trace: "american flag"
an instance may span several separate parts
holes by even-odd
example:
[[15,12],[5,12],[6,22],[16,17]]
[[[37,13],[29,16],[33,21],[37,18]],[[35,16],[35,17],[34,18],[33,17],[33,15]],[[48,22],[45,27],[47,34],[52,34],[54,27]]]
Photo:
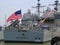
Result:
[[22,17],[21,10],[19,10],[15,12],[11,15],[9,17],[7,20],[7,22],[14,20],[21,19]]

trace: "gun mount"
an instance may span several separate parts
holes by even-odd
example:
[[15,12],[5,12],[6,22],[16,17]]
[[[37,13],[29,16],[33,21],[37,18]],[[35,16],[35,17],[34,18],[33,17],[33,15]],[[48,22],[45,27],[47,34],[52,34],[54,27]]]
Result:
[[19,22],[21,21],[18,20],[13,21],[15,22],[11,22],[13,23],[9,25],[8,28],[8,29],[19,28]]

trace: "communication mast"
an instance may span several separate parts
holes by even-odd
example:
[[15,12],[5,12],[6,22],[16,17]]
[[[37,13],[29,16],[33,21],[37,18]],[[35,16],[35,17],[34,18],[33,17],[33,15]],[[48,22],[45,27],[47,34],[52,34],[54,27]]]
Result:
[[44,7],[46,6],[41,6],[40,1],[41,0],[36,0],[38,1],[37,6],[36,6],[32,8],[37,8],[37,12],[39,16],[40,14],[40,7]]
[[55,8],[54,8],[57,12],[58,8],[58,5],[60,5],[60,3],[57,3],[60,1],[56,0],[54,4],[48,4],[51,6],[55,5]]

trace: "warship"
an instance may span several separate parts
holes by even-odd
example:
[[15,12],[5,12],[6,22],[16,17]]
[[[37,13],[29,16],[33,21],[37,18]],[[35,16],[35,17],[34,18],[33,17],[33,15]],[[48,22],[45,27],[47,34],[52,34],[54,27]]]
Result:
[[[53,37],[58,36],[60,35],[59,31],[60,29],[60,23],[59,25],[60,21],[60,12],[58,12],[58,10],[57,5],[55,9],[56,9],[56,10],[53,15],[55,16],[51,17],[53,16],[49,17],[45,18],[47,17],[42,17],[38,16],[40,15],[40,10],[39,12],[40,8],[40,7],[44,7],[45,6],[41,6],[39,2],[41,0],[38,0],[38,2],[37,7],[36,5],[38,12],[37,10],[38,14],[32,14],[29,9],[28,12],[25,14],[23,16],[22,20],[21,20],[21,24],[19,24],[20,21],[18,20],[16,20],[13,22],[7,27],[5,27],[5,29],[0,31],[0,40],[9,41],[15,42],[14,41],[18,42],[22,41],[20,42],[41,42],[50,41]],[[47,12],[51,10],[48,10],[48,9],[44,12],[48,11]],[[43,20],[44,23],[43,24],[41,23]],[[42,14],[45,15],[45,14],[46,13]],[[53,4],[56,5],[58,4]]]

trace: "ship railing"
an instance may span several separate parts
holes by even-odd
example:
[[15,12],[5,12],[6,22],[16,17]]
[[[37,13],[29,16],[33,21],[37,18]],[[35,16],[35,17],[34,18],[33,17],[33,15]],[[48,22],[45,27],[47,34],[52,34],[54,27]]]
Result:
[[[42,30],[44,28],[40,26],[42,25],[39,23],[35,24],[37,23],[34,24],[30,23],[24,23],[26,24],[21,24],[18,26],[14,27],[12,26],[4,27],[3,30],[5,30],[10,29],[8,30],[12,29],[11,30],[13,29],[18,30]],[[52,25],[51,23],[48,27],[47,25],[47,30],[51,30],[52,29]]]
[[0,30],[0,31],[5,30],[5,27],[2,27]]

